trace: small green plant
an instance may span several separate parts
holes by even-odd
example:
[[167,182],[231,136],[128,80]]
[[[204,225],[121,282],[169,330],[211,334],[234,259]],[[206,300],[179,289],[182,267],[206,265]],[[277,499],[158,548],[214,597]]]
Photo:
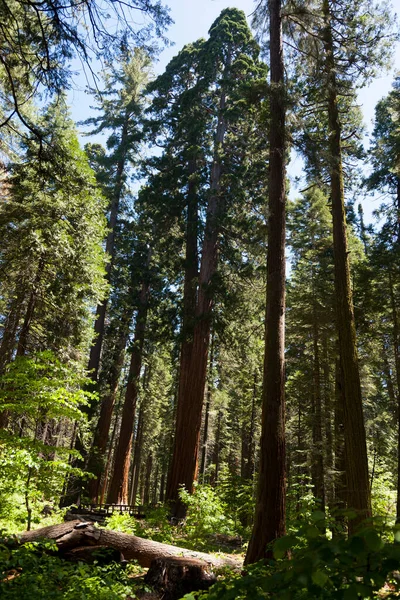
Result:
[[146,517],[144,521],[139,524],[138,535],[145,537],[149,539],[163,543],[171,544],[175,544],[180,533],[175,526],[174,528],[169,521],[169,508],[164,505],[146,509]]
[[125,533],[132,534],[137,534],[138,524],[136,519],[128,514],[124,513],[120,513],[114,512],[111,516],[106,518],[105,523],[105,528]]
[[[64,365],[50,350],[29,356],[18,357],[8,365],[6,371],[0,378],[0,411],[7,415],[11,427],[0,430],[0,521],[2,526],[21,529],[21,516],[23,512],[27,529],[40,520],[40,512],[45,504],[56,505],[67,473],[83,476],[83,471],[71,467],[69,459],[73,452],[69,446],[59,443],[55,446],[45,439],[46,424],[53,419],[83,422],[85,418],[81,407],[96,396],[82,389],[88,381],[74,365]],[[10,517],[16,519],[12,523]],[[20,431],[16,428],[18,423]]]
[[[344,600],[375,599],[379,597],[390,599],[399,598],[400,584],[396,575],[400,562],[400,544],[387,541],[386,530],[367,522],[357,534],[348,539],[343,537],[330,539],[325,535],[326,523],[322,512],[314,511],[307,522],[297,531],[277,540],[271,549],[272,558],[247,567],[244,576],[235,574],[212,587],[208,593],[193,594],[185,596],[186,600],[235,600],[250,599],[259,600],[270,598],[284,600],[309,600],[313,599],[330,600]],[[395,541],[400,541],[400,530],[394,530]]]
[[90,565],[79,562],[74,564],[58,557],[56,544],[52,542],[27,544],[10,550],[9,543],[0,541],[0,596],[2,600],[124,600],[128,597],[135,598],[133,583],[129,576],[129,571],[125,571],[121,565],[115,563],[104,565],[97,563]]
[[197,485],[193,494],[189,494],[183,487],[180,491],[180,498],[186,505],[188,509],[185,525],[185,531],[189,539],[196,542],[200,546],[206,545],[206,540],[213,534],[218,534],[235,535],[235,523],[228,515],[228,508],[223,502],[212,487],[208,485]]

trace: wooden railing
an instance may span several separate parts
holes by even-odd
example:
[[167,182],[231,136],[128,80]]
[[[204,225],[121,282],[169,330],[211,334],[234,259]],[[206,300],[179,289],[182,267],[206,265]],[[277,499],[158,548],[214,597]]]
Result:
[[97,504],[89,503],[87,504],[83,503],[69,511],[73,514],[88,515],[95,515],[99,517],[108,517],[115,513],[124,514],[128,514],[131,516],[138,518],[143,518],[145,515],[143,506],[120,504]]

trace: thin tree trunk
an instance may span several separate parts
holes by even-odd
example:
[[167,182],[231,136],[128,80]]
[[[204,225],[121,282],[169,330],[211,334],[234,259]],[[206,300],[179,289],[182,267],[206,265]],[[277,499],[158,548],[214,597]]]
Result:
[[216,486],[219,480],[220,462],[221,438],[222,416],[222,412],[221,408],[218,412],[217,424],[217,428],[214,449],[214,460],[215,464],[214,485]]
[[319,337],[318,318],[314,292],[313,311],[313,382],[313,390],[314,410],[312,431],[313,445],[313,453],[312,476],[315,497],[320,503],[321,510],[325,511],[325,493],[324,470],[322,439],[322,410],[321,389],[320,366]]
[[254,375],[251,412],[250,421],[248,428],[245,423],[242,428],[242,450],[241,473],[241,477],[245,479],[252,479],[254,472],[254,449],[255,416],[256,400],[256,371]]
[[332,506],[334,499],[334,484],[333,480],[334,460],[333,440],[332,421],[333,404],[332,399],[332,387],[330,381],[330,370],[327,333],[326,330],[323,334],[323,371],[324,383],[323,387],[324,409],[324,426],[326,443],[325,462],[325,470],[327,483],[326,486],[326,498],[328,506]]
[[96,475],[96,479],[90,479],[88,483],[88,494],[91,502],[96,503],[100,492],[100,488],[101,480],[104,469],[104,457],[107,445],[113,412],[118,391],[119,383],[124,362],[126,345],[128,339],[129,321],[122,328],[114,349],[114,358],[108,374],[108,386],[109,390],[107,394],[103,399],[98,422],[96,428],[87,466],[87,471]]
[[330,166],[333,231],[336,308],[336,318],[339,341],[340,357],[343,373],[344,395],[344,429],[346,452],[347,499],[349,508],[356,509],[358,517],[349,523],[349,531],[353,531],[359,522],[371,515],[371,505],[368,472],[366,437],[363,414],[362,397],[356,343],[356,335],[351,286],[345,213],[341,139],[341,126],[338,107],[337,88],[332,36],[330,8],[328,0],[323,0],[323,12],[326,23],[325,34],[325,56],[328,81],[328,107]]
[[347,503],[347,499],[346,446],[346,442],[344,434],[344,399],[343,374],[339,358],[337,358],[335,365],[335,403],[334,426],[335,437],[334,441],[335,463],[334,499],[333,508],[340,512],[335,515],[336,520],[340,525],[344,529],[344,519],[341,513],[346,507]]
[[150,500],[150,495],[151,475],[153,463],[153,457],[152,452],[149,452],[146,463],[144,488],[143,501],[143,505],[148,505]]
[[285,320],[285,159],[286,152],[285,135],[285,104],[283,51],[281,9],[281,0],[269,0],[271,89],[270,94],[270,139],[269,197],[268,247],[267,266],[267,294],[263,391],[262,429],[260,457],[260,469],[254,525],[245,560],[247,565],[267,557],[267,545],[285,534],[285,520],[286,516],[285,499],[286,472],[285,431],[285,364],[284,360]]
[[143,438],[144,410],[143,400],[140,405],[139,412],[136,436],[135,441],[134,457],[133,462],[133,474],[131,490],[130,503],[131,505],[135,505],[138,492],[142,448]]
[[[122,152],[120,159],[117,163],[114,193],[111,200],[110,213],[108,224],[109,231],[106,240],[106,245],[105,250],[110,259],[106,266],[106,278],[109,283],[110,277],[110,273],[114,262],[115,252],[115,239],[116,227],[118,219],[119,207],[123,188],[124,178],[124,173],[127,159],[128,133],[128,126],[131,115],[127,112],[124,121],[122,129],[120,147]],[[105,319],[107,310],[108,298],[107,296],[102,303],[97,306],[96,314],[96,318],[94,326],[95,339],[90,351],[88,366],[89,374],[93,382],[97,382],[99,370],[102,346],[103,342],[105,325]]]
[[205,419],[203,431],[202,455],[201,460],[201,467],[200,471],[202,479],[202,483],[205,483],[205,478],[206,464],[208,445],[209,421],[209,417],[211,402],[212,391],[213,381],[213,370],[214,348],[214,335],[212,335],[211,343],[210,356],[209,373],[208,377],[207,394],[205,415]]
[[393,346],[395,363],[395,367],[397,390],[397,423],[398,451],[397,474],[397,493],[396,516],[396,522],[400,524],[400,341],[399,326],[397,308],[393,282],[393,275],[389,267],[388,275],[390,299],[391,303],[393,327]]
[[100,495],[100,504],[104,504],[104,500],[107,495],[109,479],[109,474],[112,468],[112,464],[114,445],[115,439],[119,430],[119,414],[122,401],[121,395],[115,412],[116,414],[113,427],[106,460],[104,474],[102,478],[101,488]]
[[138,387],[142,361],[142,354],[145,334],[148,306],[149,282],[144,282],[142,286],[136,320],[134,339],[127,386],[122,416],[121,427],[120,434],[114,460],[114,469],[108,493],[108,503],[127,504],[129,497],[128,491],[131,454],[132,449],[133,429],[138,391]]

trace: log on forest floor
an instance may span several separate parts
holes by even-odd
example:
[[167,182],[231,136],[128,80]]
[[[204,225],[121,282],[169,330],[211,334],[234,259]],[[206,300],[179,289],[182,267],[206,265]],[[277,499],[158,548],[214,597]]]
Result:
[[61,553],[65,554],[79,548],[94,546],[112,548],[120,553],[125,561],[136,559],[142,567],[149,567],[154,559],[173,557],[180,557],[198,559],[214,567],[230,567],[234,569],[241,569],[242,561],[238,557],[220,556],[190,550],[149,540],[132,535],[97,527],[94,523],[88,521],[84,522],[76,520],[25,532],[20,535],[21,544],[46,539],[50,539],[55,541]]
[[217,580],[209,565],[202,560],[192,558],[178,557],[168,557],[154,559],[145,577],[145,582],[152,586],[155,590],[162,593],[163,600],[177,600],[192,591],[205,590],[209,589]]

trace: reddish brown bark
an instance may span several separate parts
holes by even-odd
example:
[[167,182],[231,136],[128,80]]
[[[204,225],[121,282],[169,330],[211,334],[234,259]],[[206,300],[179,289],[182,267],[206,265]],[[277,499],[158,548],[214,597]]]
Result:
[[322,434],[322,410],[321,387],[320,366],[319,333],[317,307],[314,293],[313,308],[313,402],[314,407],[313,416],[313,423],[312,430],[313,450],[312,454],[313,458],[311,471],[315,497],[320,503],[321,510],[325,510],[325,492],[324,469]]
[[131,489],[130,504],[133,505],[136,503],[137,493],[138,495],[139,482],[140,468],[141,462],[142,444],[143,438],[144,412],[143,401],[140,406],[138,420],[137,429],[134,448],[134,455],[132,476]]
[[108,492],[108,503],[127,504],[129,500],[128,487],[133,435],[133,430],[140,373],[142,361],[142,354],[145,334],[148,306],[149,283],[143,282],[141,291],[136,319],[135,331],[127,386],[122,414],[121,427],[118,443],[114,458],[114,469]]
[[260,456],[260,469],[254,525],[245,560],[247,564],[266,558],[267,545],[285,534],[285,497],[286,475],[285,430],[285,364],[284,360],[285,306],[285,160],[286,150],[284,74],[281,8],[281,0],[270,0],[269,5],[270,37],[270,74],[271,78],[270,107],[270,125],[269,204],[267,273],[267,297],[263,389],[262,430]]
[[114,351],[114,357],[108,375],[108,383],[109,391],[102,402],[99,418],[96,428],[86,470],[91,473],[95,474],[97,478],[89,480],[88,487],[88,494],[91,502],[96,503],[100,492],[101,479],[104,468],[104,457],[107,446],[113,412],[118,391],[119,383],[125,355],[125,349],[128,337],[129,323],[122,330],[116,344]]
[[393,345],[395,364],[395,370],[397,389],[397,442],[398,450],[397,473],[397,492],[396,515],[396,522],[400,523],[400,337],[398,316],[396,300],[394,291],[393,278],[392,273],[389,266],[388,276],[390,299],[391,304],[393,327]]
[[341,366],[343,374],[344,398],[344,431],[346,451],[346,472],[347,488],[346,492],[348,507],[356,510],[359,517],[348,524],[351,532],[359,521],[371,515],[371,508],[366,440],[362,402],[362,397],[357,353],[355,324],[350,277],[349,256],[347,239],[342,160],[341,124],[339,113],[335,61],[332,37],[330,8],[328,0],[323,1],[323,12],[326,23],[324,44],[325,54],[326,74],[328,78],[327,92],[329,137],[331,193],[333,226],[334,261],[336,308],[336,319],[338,332]]
[[206,403],[204,424],[203,429],[202,451],[201,458],[201,466],[200,471],[203,484],[205,480],[205,475],[207,458],[208,442],[209,426],[209,422],[211,402],[213,381],[213,371],[214,349],[214,336],[212,336],[210,354],[210,361],[208,378]]
[[199,439],[207,369],[207,360],[211,325],[213,298],[210,285],[217,268],[218,250],[219,221],[222,215],[224,202],[220,194],[220,182],[222,171],[221,153],[226,129],[226,122],[223,114],[226,102],[225,93],[222,89],[221,93],[213,162],[211,170],[210,189],[198,287],[197,300],[190,357],[187,364],[184,385],[179,387],[176,428],[172,461],[167,486],[166,499],[173,502],[174,517],[182,517],[185,513],[185,507],[179,500],[179,489],[182,484],[189,492],[193,492],[193,483],[197,475]]

